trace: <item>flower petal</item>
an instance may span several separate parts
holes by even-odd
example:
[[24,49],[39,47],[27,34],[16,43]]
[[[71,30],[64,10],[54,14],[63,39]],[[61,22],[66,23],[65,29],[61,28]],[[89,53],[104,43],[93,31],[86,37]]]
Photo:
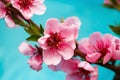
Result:
[[79,66],[77,67],[82,68],[86,70],[92,72],[90,71],[94,71],[94,69],[88,62],[84,61],[81,62],[77,65]]
[[96,63],[101,56],[101,54],[97,52],[93,52],[95,53],[87,54],[86,59],[88,61],[92,63]]
[[89,39],[88,38],[85,38],[81,39],[78,43],[78,49],[82,52],[86,54],[93,53],[91,52],[96,51],[89,42]]
[[[27,8],[29,9],[23,9],[19,11],[23,14],[22,15],[27,19],[30,19],[33,15],[33,11],[32,13],[31,9]],[[29,14],[28,15],[28,13],[29,13]]]
[[40,1],[35,1],[37,2],[34,2],[32,6],[30,6],[31,9],[35,14],[40,15],[44,14],[46,10],[46,7],[43,3],[42,5]]
[[24,54],[25,55],[32,56],[36,51],[36,49],[29,44],[25,42],[22,42],[18,48],[20,52]]
[[45,34],[47,35],[44,36],[39,38],[38,41],[38,42],[41,47],[41,48],[46,49],[47,49],[47,45],[46,41],[50,35]]
[[37,70],[38,71],[42,69],[42,64],[43,62],[42,57],[39,53],[37,54],[36,54],[32,56],[31,57],[28,61],[28,63],[32,69]]
[[64,22],[65,25],[70,26],[77,27],[75,28],[79,29],[81,25],[81,22],[79,18],[75,16],[74,16],[67,18]]
[[106,34],[104,35],[103,36],[104,48],[109,48],[111,46],[113,37],[111,34]]
[[48,20],[46,24],[46,28],[44,34],[49,34],[59,32],[60,28],[59,24],[59,20],[55,18],[52,18]]
[[56,65],[60,63],[61,59],[61,57],[58,52],[54,49],[45,49],[47,50],[43,50],[43,58],[44,62],[48,65]]
[[113,54],[112,52],[110,52],[106,53],[106,55],[104,57],[103,64],[105,64],[112,58]]
[[8,27],[11,28],[15,28],[16,26],[16,25],[12,19],[9,15],[6,15],[5,17],[5,21]]
[[73,57],[74,53],[75,46],[75,42],[74,41],[70,41],[70,42],[60,44],[58,50],[59,54],[62,55],[65,60],[67,60]]
[[1,18],[5,17],[6,13],[5,5],[0,1],[0,18]]
[[92,34],[89,39],[90,44],[92,44],[97,51],[98,49],[98,51],[102,49],[104,45],[102,39],[101,34],[98,32],[96,32]]

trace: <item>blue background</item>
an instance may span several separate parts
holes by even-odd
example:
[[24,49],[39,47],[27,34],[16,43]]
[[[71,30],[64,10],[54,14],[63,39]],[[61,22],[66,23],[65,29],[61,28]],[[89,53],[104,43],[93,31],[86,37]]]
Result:
[[[79,36],[78,40],[84,37],[87,37],[92,33],[96,31],[98,31],[102,33],[110,33],[116,36],[118,36],[112,32],[108,26],[110,24],[116,24],[120,23],[120,14],[118,11],[105,8],[102,5],[104,1],[102,0],[46,0],[45,3],[46,7],[47,5],[47,10],[45,14],[41,16],[38,16],[36,15],[31,18],[38,24],[46,25],[45,24],[46,20],[53,17],[61,19],[59,18],[63,17],[66,18],[70,16],[78,16],[81,20],[82,24],[79,32]],[[24,41],[28,36],[25,32],[21,27],[13,29],[9,29],[6,25],[3,19],[1,19],[0,22],[0,80],[65,80],[65,74],[62,72],[54,72],[48,68],[45,64],[43,64],[43,68],[41,71],[37,72],[29,68],[29,66],[27,63],[28,57],[24,56],[18,51],[18,47],[20,44],[20,43]],[[114,74],[113,72],[109,70],[99,66],[99,79],[97,80],[112,80]]]

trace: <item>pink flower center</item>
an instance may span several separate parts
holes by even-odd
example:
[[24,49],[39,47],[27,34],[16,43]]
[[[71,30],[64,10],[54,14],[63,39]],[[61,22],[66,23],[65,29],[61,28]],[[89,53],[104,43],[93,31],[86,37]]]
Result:
[[52,33],[49,38],[48,38],[46,42],[47,43],[47,47],[48,46],[51,48],[57,48],[58,50],[58,47],[62,40],[63,39],[60,34],[56,33]]
[[31,7],[32,3],[34,0],[19,0],[18,4],[19,4],[21,9],[28,9],[30,5]]

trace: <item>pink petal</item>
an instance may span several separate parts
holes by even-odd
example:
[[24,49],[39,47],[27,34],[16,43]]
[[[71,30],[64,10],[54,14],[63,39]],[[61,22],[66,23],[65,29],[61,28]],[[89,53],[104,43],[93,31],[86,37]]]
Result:
[[5,21],[8,27],[11,28],[15,28],[16,26],[16,25],[12,19],[9,15],[6,15],[5,17]]
[[93,67],[87,62],[85,61],[83,61],[79,63],[78,66],[80,68],[82,68],[86,70],[92,72],[90,71],[94,71]]
[[67,18],[64,23],[64,24],[68,26],[72,26],[78,29],[80,28],[81,24],[81,22],[79,18],[75,16],[74,16]]
[[42,49],[47,49],[47,45],[46,41],[50,35],[45,34],[47,35],[44,36],[39,38],[38,41],[38,42]]
[[106,34],[104,35],[103,36],[104,48],[109,48],[111,45],[113,37],[111,34]]
[[66,60],[62,59],[60,63],[57,65],[51,65],[48,67],[55,71],[61,71],[59,70],[66,72],[66,73],[70,73],[78,69],[77,64],[78,66],[79,60],[75,59]]
[[98,80],[98,67],[96,66],[95,65],[94,70],[91,74],[90,80]]
[[113,55],[112,52],[110,52],[106,53],[106,55],[104,57],[103,64],[105,64],[110,60]]
[[97,52],[93,52],[95,53],[87,54],[86,59],[88,61],[92,63],[96,63],[101,56],[101,54]]
[[69,60],[62,60],[61,65],[62,70],[67,73],[70,73],[77,70],[78,68],[78,63],[81,62],[77,59],[71,59]]
[[22,9],[24,10],[20,10],[20,11],[22,14],[26,19],[30,19],[33,15],[33,12],[29,9]]
[[61,56],[59,54],[56,50],[57,49],[45,49],[47,50],[43,50],[43,58],[44,62],[48,65],[58,65],[59,64],[61,60]]
[[95,51],[96,51],[93,47],[89,42],[89,39],[88,38],[85,38],[81,39],[78,43],[78,49],[82,52],[86,54],[91,53]]
[[97,51],[101,50],[103,47],[104,46],[101,35],[99,32],[96,32],[92,34],[89,39],[90,43],[91,44],[92,44]]
[[19,51],[25,55],[27,55],[32,56],[36,51],[36,49],[29,44],[25,42],[22,42],[19,47],[19,49],[18,47]]
[[117,51],[114,51],[112,58],[115,60],[120,60],[120,50],[115,50]]
[[71,42],[64,43],[59,45],[59,47],[58,51],[60,55],[62,55],[65,60],[67,60],[73,57],[74,53],[75,46],[75,42],[73,41],[69,41]]
[[42,56],[40,54],[36,54],[32,56],[31,57],[28,61],[28,63],[32,69],[37,70],[38,71],[42,69],[42,62],[43,64]]
[[60,33],[63,38],[65,38],[66,41],[75,40],[76,38],[77,31],[75,29],[71,28],[67,28],[67,27],[62,25],[61,28]]
[[1,18],[5,17],[6,13],[5,5],[0,1],[0,18]]
[[44,14],[46,10],[46,6],[45,5],[40,3],[41,2],[36,1],[36,3],[35,1],[31,7],[30,7],[33,12],[34,13],[38,15],[40,15]]
[[60,27],[59,24],[59,20],[55,18],[52,18],[47,21],[46,26],[45,33],[43,34],[49,34],[59,32]]

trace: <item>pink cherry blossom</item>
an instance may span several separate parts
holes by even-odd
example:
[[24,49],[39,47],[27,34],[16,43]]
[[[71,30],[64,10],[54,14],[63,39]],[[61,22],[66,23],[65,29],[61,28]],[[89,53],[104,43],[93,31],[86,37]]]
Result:
[[97,66],[93,67],[88,63],[84,61],[82,62],[80,62],[77,67],[77,69],[72,71],[72,72],[67,74],[66,79],[67,80],[97,80],[98,76],[98,71]]
[[19,49],[18,47],[19,51],[25,55],[29,55],[30,56],[34,55],[34,54],[36,51],[36,49],[29,44],[25,42],[22,42],[19,47]]
[[28,63],[32,69],[37,70],[38,71],[42,69],[42,64],[43,62],[41,54],[38,53],[32,56],[31,57],[28,61]]
[[66,80],[97,80],[98,76],[98,71],[97,66],[93,67],[87,62],[85,61],[81,62],[77,59],[73,59],[67,60],[62,59],[62,61],[57,65],[51,65],[49,66],[52,70],[57,71],[65,71],[63,72],[67,73]]
[[112,59],[116,60],[120,60],[120,39],[116,37],[114,37],[112,42],[113,44],[112,43],[112,48],[113,54]]
[[99,32],[97,32],[93,33],[90,37],[91,38],[87,38],[80,40],[78,44],[80,44],[78,46],[80,51],[81,51],[86,54],[86,60],[90,62],[95,63],[101,58],[103,58],[103,64],[107,63],[111,58],[113,54],[112,51],[111,47],[112,43],[112,40],[113,36],[109,34],[106,34],[102,36],[101,35]]
[[8,27],[11,28],[17,27],[16,26],[10,15],[7,13],[7,9],[4,3],[0,1],[0,19],[3,18],[5,18],[5,22],[6,22]]
[[76,17],[71,17],[67,19],[62,23],[60,23],[58,19],[54,18],[49,19],[46,24],[46,28],[44,34],[44,36],[38,39],[38,41],[40,45],[43,50],[43,59],[46,64],[50,65],[54,64],[52,65],[56,65],[60,63],[62,56],[63,58],[63,59],[67,60],[73,57],[74,53],[75,45],[75,40],[77,37],[78,31],[80,24],[80,20]]
[[45,5],[43,4],[44,2],[44,0],[11,0],[12,5],[22,13],[22,14],[26,19],[30,19],[33,15],[34,14],[41,15],[45,13],[46,9]]

